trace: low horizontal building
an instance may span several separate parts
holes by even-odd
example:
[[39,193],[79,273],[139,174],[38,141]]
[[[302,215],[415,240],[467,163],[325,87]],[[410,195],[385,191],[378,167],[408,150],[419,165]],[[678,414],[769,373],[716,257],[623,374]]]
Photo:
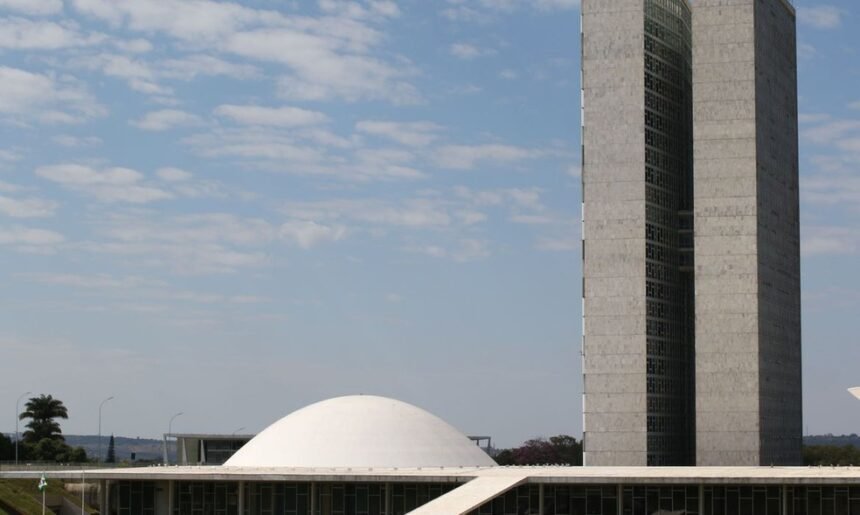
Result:
[[[746,467],[500,467],[466,436],[428,412],[395,400],[369,396],[353,396],[320,402],[287,416],[260,433],[222,466],[170,467],[55,472],[48,477],[99,483],[102,515],[404,515],[647,515],[860,515],[860,468]],[[0,478],[38,476],[32,472],[0,472]]]

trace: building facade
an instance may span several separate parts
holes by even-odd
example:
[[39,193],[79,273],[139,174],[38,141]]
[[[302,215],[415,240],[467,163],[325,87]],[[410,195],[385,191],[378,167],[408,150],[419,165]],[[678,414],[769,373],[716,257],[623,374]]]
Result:
[[719,0],[696,0],[693,19],[694,48],[695,216],[696,294],[697,460],[700,465],[769,465],[801,462],[802,415],[801,398],[801,335],[796,55],[794,9],[784,0],[727,2]]
[[796,81],[794,10],[783,0],[699,0],[692,6],[685,0],[582,0],[583,173],[583,344],[585,460],[587,465],[730,465],[799,463],[800,444],[800,344]]

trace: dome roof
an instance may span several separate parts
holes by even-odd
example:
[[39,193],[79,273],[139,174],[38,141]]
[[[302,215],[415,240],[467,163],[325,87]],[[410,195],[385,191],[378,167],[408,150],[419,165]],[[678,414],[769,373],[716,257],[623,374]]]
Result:
[[389,398],[362,395],[336,398],[316,403],[294,412],[271,425],[240,449],[224,465],[239,467],[358,468],[407,468],[430,467],[496,466],[490,457],[463,434],[436,416],[409,404]]

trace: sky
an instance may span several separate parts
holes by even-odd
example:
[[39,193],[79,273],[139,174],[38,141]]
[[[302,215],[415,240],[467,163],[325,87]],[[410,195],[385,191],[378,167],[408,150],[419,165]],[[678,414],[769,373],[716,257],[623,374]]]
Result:
[[[69,407],[66,434],[96,434],[100,401],[105,400],[101,431],[125,436],[159,437],[175,412],[174,432],[254,432],[307,403],[339,395],[362,393],[392,396],[427,409],[469,434],[493,435],[495,445],[513,446],[531,437],[581,433],[581,338],[579,10],[578,0],[253,0],[228,2],[211,0],[0,0],[0,385],[0,430],[12,432],[15,400],[25,392],[54,394]],[[844,390],[860,382],[860,273],[860,39],[857,1],[796,2],[799,16],[805,419],[811,433],[860,433],[860,406]]]

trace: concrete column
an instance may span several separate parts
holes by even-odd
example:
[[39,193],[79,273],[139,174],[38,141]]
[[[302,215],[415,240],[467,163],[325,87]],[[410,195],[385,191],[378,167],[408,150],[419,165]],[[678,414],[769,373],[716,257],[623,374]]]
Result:
[[782,507],[781,514],[786,515],[789,513],[788,498],[788,485],[783,485],[781,489],[782,491]]
[[[539,496],[538,511],[539,515],[544,515],[545,508],[544,501],[544,484],[540,483],[542,484],[537,485],[539,486]],[[620,515],[620,511],[619,514]]]
[[168,509],[167,513],[170,515],[173,515],[175,494],[175,481],[171,480],[168,483],[168,496],[167,494],[168,502]]
[[385,515],[391,515],[391,483],[386,483],[385,488],[384,511]]
[[106,498],[106,488],[107,488],[105,480],[99,480],[98,484],[99,490],[98,489],[99,507],[99,511],[101,515],[102,515],[107,513]]
[[245,501],[244,503],[245,498],[244,494],[245,488],[245,481],[239,481],[238,486],[238,515],[244,515]]
[[705,506],[704,495],[704,484],[700,484],[699,487],[699,504],[698,502],[699,510],[699,515],[704,515]]
[[111,481],[107,480],[105,482],[105,498],[104,496],[105,501],[104,508],[101,512],[101,515],[109,515],[112,513],[110,503],[111,502],[110,495]]
[[623,491],[624,485],[620,483],[617,487],[617,515],[623,515]]
[[310,501],[311,515],[316,515],[316,486],[314,482],[311,482],[310,489]]

